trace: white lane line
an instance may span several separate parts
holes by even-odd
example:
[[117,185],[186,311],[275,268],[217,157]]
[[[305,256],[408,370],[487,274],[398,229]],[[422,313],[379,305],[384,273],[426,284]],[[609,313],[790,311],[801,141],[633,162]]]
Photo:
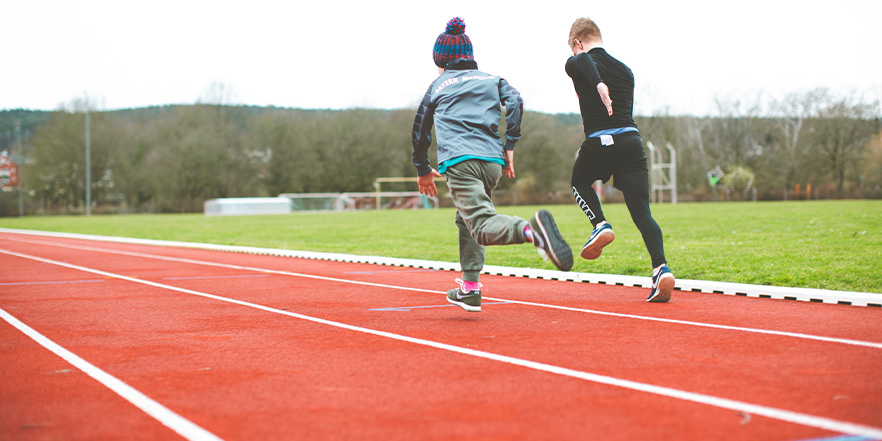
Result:
[[220,438],[181,416],[137,390],[54,342],[7,312],[0,307],[0,317],[36,342],[111,390],[164,425],[188,440],[201,441],[220,441]]
[[239,305],[329,326],[466,355],[588,381],[662,396],[760,416],[830,431],[841,433],[882,438],[882,428],[863,425],[781,409],[696,393],[571,369],[452,345],[333,321],[277,309],[262,305],[192,290],[139,279],[72,264],[0,249],[0,252],[28,259],[155,287]]
[[[872,348],[877,349],[882,349],[882,343],[822,336],[800,333],[733,326],[655,317],[571,307],[485,296],[485,300],[514,303],[530,306],[570,311],[598,315],[657,322],[716,329],[786,337]],[[166,256],[80,245],[72,245],[49,242],[18,239],[8,239],[14,241],[79,250],[90,251],[175,262],[283,275],[343,283],[436,294],[446,294],[446,291],[438,291],[367,282],[260,268]]]
[[882,343],[821,336],[799,333],[732,326],[681,320],[654,317],[577,308],[515,300],[496,298],[484,296],[483,299],[508,302],[540,307],[609,316],[666,323],[735,331],[780,336],[819,341],[842,344],[880,349],[882,349]]

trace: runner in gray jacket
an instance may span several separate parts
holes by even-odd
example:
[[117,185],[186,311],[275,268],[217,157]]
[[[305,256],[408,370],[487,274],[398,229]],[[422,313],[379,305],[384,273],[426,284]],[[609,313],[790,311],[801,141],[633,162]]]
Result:
[[[420,193],[432,196],[438,193],[433,179],[444,174],[456,209],[455,222],[459,232],[459,249],[462,279],[456,279],[458,287],[448,291],[448,301],[468,311],[480,312],[481,296],[479,278],[485,259],[485,246],[516,244],[531,242],[561,270],[569,271],[573,264],[572,251],[562,238],[550,213],[545,210],[538,211],[529,222],[517,217],[498,214],[492,202],[492,193],[502,175],[514,178],[514,147],[520,136],[520,126],[523,110],[523,103],[519,93],[502,78],[479,71],[473,56],[471,41],[464,33],[465,25],[461,19],[455,18],[448,23],[445,33],[438,36],[432,53],[440,75],[430,86],[416,114],[413,130],[413,163],[417,169]],[[438,172],[431,167],[428,152],[432,140],[431,131],[434,124],[437,137],[438,153]],[[504,144],[498,133],[502,105],[506,110],[506,131]]]

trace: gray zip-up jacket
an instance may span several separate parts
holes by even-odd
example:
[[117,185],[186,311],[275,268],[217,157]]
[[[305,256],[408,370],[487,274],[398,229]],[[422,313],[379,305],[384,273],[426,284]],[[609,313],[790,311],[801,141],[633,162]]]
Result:
[[[413,147],[413,163],[420,177],[429,174],[432,168],[429,161],[428,150],[432,140],[431,131],[434,123],[436,129],[439,163],[464,156],[471,156],[480,158],[504,160],[503,150],[514,150],[515,144],[520,138],[520,129],[523,110],[523,102],[518,92],[505,79],[479,71],[474,60],[458,59],[448,64],[445,71],[431,84],[418,109],[414,122],[412,137]],[[498,133],[502,105],[506,108],[506,128],[504,145]]]

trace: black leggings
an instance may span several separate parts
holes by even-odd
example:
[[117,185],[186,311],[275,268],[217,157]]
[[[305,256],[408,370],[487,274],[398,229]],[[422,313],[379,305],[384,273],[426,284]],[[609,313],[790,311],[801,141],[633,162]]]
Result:
[[648,194],[625,192],[624,195],[626,205],[631,215],[633,221],[641,233],[646,247],[649,252],[652,262],[652,267],[654,268],[666,263],[664,252],[663,239],[662,231],[655,220],[652,217],[649,205],[649,198]]
[[[650,255],[653,268],[660,266],[666,262],[664,251],[662,232],[656,221],[652,217],[649,204],[649,193],[624,191],[625,202],[633,221],[642,235],[646,247]],[[590,182],[578,178],[574,172],[573,183],[574,196],[581,209],[585,212],[594,227],[605,219],[600,201]]]

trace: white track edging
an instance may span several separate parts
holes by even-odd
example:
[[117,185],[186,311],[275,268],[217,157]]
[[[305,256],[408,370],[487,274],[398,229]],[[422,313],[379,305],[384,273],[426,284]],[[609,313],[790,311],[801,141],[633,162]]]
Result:
[[[458,263],[411,259],[331,253],[239,246],[93,235],[0,228],[0,232],[5,233],[101,241],[109,242],[209,250],[284,257],[357,263],[456,271],[461,270]],[[763,298],[861,306],[882,307],[882,294],[805,288],[797,288],[682,279],[676,279],[675,290]],[[611,285],[648,288],[652,285],[650,277],[556,271],[552,270],[485,265],[483,274]]]

